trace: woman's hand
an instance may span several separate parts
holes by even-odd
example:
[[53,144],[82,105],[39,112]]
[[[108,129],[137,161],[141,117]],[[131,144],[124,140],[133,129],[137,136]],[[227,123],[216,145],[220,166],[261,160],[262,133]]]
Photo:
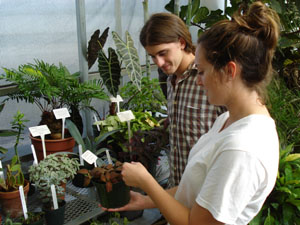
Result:
[[153,202],[151,201],[149,197],[141,194],[137,192],[131,191],[130,192],[130,202],[126,205],[122,207],[118,208],[109,208],[109,209],[101,207],[103,209],[101,210],[113,212],[124,211],[139,210],[147,208],[153,208],[154,206]]
[[123,164],[122,173],[121,173],[123,177],[124,182],[129,186],[136,187],[143,189],[143,184],[145,184],[145,180],[150,179],[148,178],[152,177],[147,170],[141,163],[137,162],[132,162],[130,163],[125,163]]

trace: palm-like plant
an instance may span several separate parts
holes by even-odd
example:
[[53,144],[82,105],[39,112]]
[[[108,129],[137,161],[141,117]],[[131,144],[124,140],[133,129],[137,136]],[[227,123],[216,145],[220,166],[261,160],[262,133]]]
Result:
[[[82,127],[81,117],[79,111],[84,108],[93,109],[90,105],[91,98],[106,99],[108,98],[103,88],[102,82],[99,80],[95,80],[83,82],[80,82],[78,73],[71,74],[66,67],[60,63],[59,66],[53,64],[49,64],[39,60],[35,60],[35,64],[30,63],[19,66],[18,70],[3,68],[6,74],[0,76],[0,78],[18,85],[18,91],[10,94],[8,99],[15,99],[18,101],[23,100],[30,103],[35,103],[42,112],[46,114],[57,108],[66,107],[71,111],[71,119],[81,127]],[[51,119],[48,123],[54,123]],[[51,126],[49,126],[49,127],[51,131]]]

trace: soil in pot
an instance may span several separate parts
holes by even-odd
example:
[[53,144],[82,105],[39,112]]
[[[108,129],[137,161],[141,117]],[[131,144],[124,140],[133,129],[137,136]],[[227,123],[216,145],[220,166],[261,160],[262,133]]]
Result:
[[58,203],[59,208],[55,210],[53,209],[49,209],[49,207],[43,207],[43,211],[45,212],[45,220],[47,225],[63,225],[64,223],[65,210],[66,206],[66,202],[63,200]]
[[92,182],[96,188],[100,201],[101,205],[106,208],[118,208],[123,206],[127,204],[130,200],[130,187],[126,185],[122,179],[121,173],[122,169],[122,163],[116,161],[115,165],[109,164],[105,166],[95,168],[90,172],[93,177]]
[[[2,212],[4,215],[8,215],[11,217],[9,218],[14,218],[21,217],[23,214],[22,204],[21,202],[19,190],[15,191],[9,192],[0,192],[0,200]],[[25,180],[24,186],[23,190],[24,190],[25,199],[27,199],[27,195],[29,190],[29,181]]]

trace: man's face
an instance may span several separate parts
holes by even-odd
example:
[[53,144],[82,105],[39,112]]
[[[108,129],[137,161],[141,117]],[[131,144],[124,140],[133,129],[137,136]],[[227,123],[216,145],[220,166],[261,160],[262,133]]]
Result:
[[161,68],[164,73],[168,75],[175,74],[181,64],[184,52],[184,45],[182,44],[178,41],[179,42],[166,43],[157,45],[147,46],[145,48],[148,53],[151,57],[154,63],[160,68]]

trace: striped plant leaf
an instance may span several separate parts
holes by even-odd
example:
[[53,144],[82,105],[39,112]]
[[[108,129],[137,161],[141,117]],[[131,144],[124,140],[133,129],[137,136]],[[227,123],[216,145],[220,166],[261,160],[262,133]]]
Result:
[[121,69],[117,54],[116,53],[114,49],[110,48],[108,48],[108,57],[107,57],[102,49],[99,50],[98,63],[98,68],[99,72],[104,84],[109,92],[109,93],[115,97],[117,96],[119,85],[120,85]]
[[126,31],[125,36],[126,34],[126,42],[123,41],[116,32],[112,31],[113,40],[114,40],[117,50],[117,52],[125,66],[129,77],[135,86],[136,85],[139,90],[141,90],[141,85],[142,71],[141,66],[139,61],[139,57],[136,49],[134,46],[134,44],[129,32]]

